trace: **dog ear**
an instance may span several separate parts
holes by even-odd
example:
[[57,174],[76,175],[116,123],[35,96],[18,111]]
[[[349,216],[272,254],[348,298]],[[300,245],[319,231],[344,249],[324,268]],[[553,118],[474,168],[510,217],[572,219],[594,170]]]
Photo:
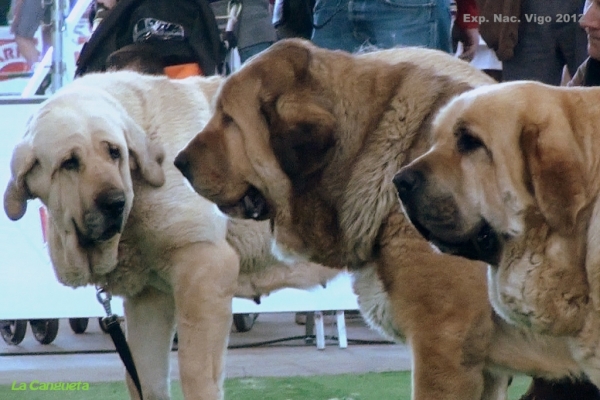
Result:
[[309,96],[293,92],[279,96],[275,106],[271,139],[271,145],[275,155],[284,171],[296,187],[305,183],[309,178],[322,169],[328,160],[327,154],[334,144],[334,132],[337,126],[335,116],[323,106],[319,104]]
[[255,70],[257,70],[262,82],[261,94],[263,99],[280,95],[289,91],[291,87],[297,86],[299,82],[304,82],[308,79],[309,69],[311,63],[313,46],[309,41],[298,39],[288,39],[279,42],[270,47],[263,57],[254,60]]
[[160,187],[165,183],[165,177],[162,165],[165,156],[164,150],[160,145],[151,142],[146,134],[143,130],[132,118],[125,114],[122,115],[125,122],[125,137],[130,154],[130,167],[132,170],[139,169],[141,175],[151,186]]
[[596,311],[600,311],[600,248],[596,245],[600,237],[600,199],[597,199],[594,205],[588,225],[586,254],[585,265],[588,281],[590,287],[589,291],[593,306]]
[[299,39],[292,39],[278,43],[278,47],[273,49],[273,55],[284,64],[282,69],[276,68],[284,79],[270,79],[273,69],[269,69],[269,73],[263,80],[263,112],[268,115],[270,107],[264,106],[274,99],[274,116],[269,120],[271,132],[270,143],[274,153],[282,169],[297,188],[304,184],[328,162],[328,153],[334,144],[334,133],[337,126],[336,119],[326,104],[316,95],[311,94],[311,81],[310,68],[313,57],[313,44],[308,41]]
[[521,147],[524,154],[525,166],[525,180],[537,203],[542,214],[550,226],[563,234],[571,234],[575,229],[579,212],[589,203],[589,197],[586,190],[585,171],[582,161],[582,155],[576,145],[574,138],[567,133],[572,131],[569,126],[559,121],[550,121],[542,125],[533,125],[525,126],[521,133]]
[[27,207],[27,201],[33,198],[25,181],[26,176],[36,163],[36,160],[32,145],[29,141],[23,141],[15,147],[12,155],[11,164],[11,171],[12,175],[9,181],[4,194],[4,206],[5,212],[10,219],[14,221],[19,220],[25,214]]
[[[262,183],[257,182],[261,189],[267,192],[274,201],[278,203],[278,214],[286,215],[291,213],[284,205],[283,199],[287,199],[291,193],[290,181],[281,168],[271,148],[271,121],[266,119],[265,107],[272,107],[280,96],[292,92],[307,79],[311,56],[311,44],[307,41],[289,39],[280,41],[272,46],[259,57],[252,59],[239,71],[229,77],[220,90],[217,108],[222,108],[225,112],[235,116],[236,123],[253,139],[246,141],[247,154]],[[267,185],[266,182],[278,182],[278,185]]]

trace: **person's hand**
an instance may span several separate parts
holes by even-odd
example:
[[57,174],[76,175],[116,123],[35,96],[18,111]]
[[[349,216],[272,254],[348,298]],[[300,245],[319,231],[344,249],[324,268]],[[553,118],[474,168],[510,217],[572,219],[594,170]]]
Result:
[[459,57],[460,58],[468,62],[472,61],[475,56],[479,43],[479,32],[478,28],[469,28],[461,31],[459,38],[463,45],[463,51]]

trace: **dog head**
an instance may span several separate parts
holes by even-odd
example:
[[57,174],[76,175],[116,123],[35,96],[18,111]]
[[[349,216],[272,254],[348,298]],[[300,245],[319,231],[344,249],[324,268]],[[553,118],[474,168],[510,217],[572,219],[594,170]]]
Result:
[[260,220],[272,219],[277,243],[302,252],[303,244],[293,231],[291,197],[295,189],[304,188],[317,178],[326,164],[333,145],[336,122],[323,96],[319,96],[319,86],[312,78],[310,70],[313,46],[307,42],[299,40],[288,40],[277,43],[259,56],[254,58],[226,80],[217,96],[214,114],[206,126],[176,157],[175,163],[197,192],[217,204],[222,211],[230,216]]
[[566,237],[574,232],[581,211],[590,200],[587,194],[581,143],[573,129],[575,125],[559,96],[548,93],[548,87],[531,82],[521,82],[482,87],[457,97],[438,113],[433,124],[433,145],[428,152],[400,170],[393,180],[405,210],[413,223],[425,237],[444,251],[498,265],[507,241],[516,238],[521,238],[536,225],[545,224],[553,231]]
[[12,175],[4,195],[5,212],[10,219],[18,220],[25,214],[28,199],[39,198],[47,208],[49,217],[48,236],[50,253],[58,279],[64,284],[75,287],[91,283],[92,277],[109,273],[117,265],[117,246],[132,205],[133,192],[130,168],[134,169],[153,186],[160,186],[165,182],[161,164],[163,156],[162,150],[149,142],[141,128],[126,113],[120,104],[102,90],[86,87],[82,90],[65,88],[44,103],[29,121],[24,139],[14,150],[11,162]]

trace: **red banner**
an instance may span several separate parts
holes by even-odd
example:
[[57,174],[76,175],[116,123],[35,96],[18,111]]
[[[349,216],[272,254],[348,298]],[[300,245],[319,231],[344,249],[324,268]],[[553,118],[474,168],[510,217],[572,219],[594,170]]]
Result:
[[16,42],[12,39],[0,39],[0,79],[6,79],[6,77],[2,77],[3,74],[28,72],[28,67],[26,61],[20,54],[18,51]]

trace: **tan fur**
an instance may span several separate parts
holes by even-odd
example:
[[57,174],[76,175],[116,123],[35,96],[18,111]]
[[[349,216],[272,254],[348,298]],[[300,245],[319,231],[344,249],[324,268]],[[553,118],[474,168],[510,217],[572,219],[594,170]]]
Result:
[[[179,364],[183,391],[186,398],[223,399],[223,363],[231,322],[231,300],[234,295],[255,298],[283,287],[303,288],[326,283],[338,271],[307,262],[290,265],[279,263],[271,253],[271,237],[268,222],[229,221],[214,205],[191,190],[173,164],[175,153],[209,120],[209,102],[223,79],[199,77],[178,81],[126,72],[91,74],[77,80],[45,102],[32,118],[23,142],[16,147],[12,161],[12,178],[5,192],[5,210],[11,218],[18,219],[25,213],[27,199],[39,197],[50,212],[49,249],[57,277],[63,284],[74,287],[98,283],[113,293],[124,297],[128,340],[133,354],[145,398],[169,399],[169,354],[176,325],[179,339]],[[74,224],[84,231],[86,210],[94,209],[94,197],[105,186],[123,189],[126,199],[124,226],[118,234],[106,241],[100,240],[91,247],[80,246]],[[60,166],[73,154],[78,154],[80,165],[78,171],[70,171]],[[111,160],[105,141],[122,151],[119,160]],[[137,397],[130,381],[130,396]]]
[[[518,82],[477,89],[455,99],[439,113],[434,124],[432,149],[402,170],[399,175],[417,172],[423,172],[423,181],[414,195],[415,203],[421,204],[423,208],[415,207],[413,219],[424,222],[424,209],[435,202],[456,215],[456,223],[436,234],[450,240],[467,241],[485,220],[499,238],[496,260],[490,270],[489,283],[491,300],[498,313],[512,323],[539,332],[555,335],[570,344],[570,354],[595,385],[600,385],[600,328],[598,314],[600,295],[598,236],[598,195],[600,191],[597,131],[600,127],[600,113],[596,105],[600,99],[600,90],[591,88],[558,88],[532,82]],[[463,135],[479,138],[481,145],[469,152],[459,152],[457,143]],[[427,213],[433,217],[442,214],[430,207]]]
[[[568,343],[562,339],[530,333],[510,326],[495,315],[488,300],[485,264],[439,253],[421,237],[402,213],[391,180],[398,169],[423,153],[429,146],[429,128],[434,112],[458,93],[493,82],[483,74],[447,54],[427,49],[396,49],[357,56],[319,49],[302,40],[281,41],[229,77],[218,93],[215,113],[204,129],[178,154],[176,161],[196,190],[210,199],[229,215],[246,216],[255,212],[257,218],[269,218],[274,225],[277,244],[284,257],[305,258],[334,267],[349,265],[356,271],[355,288],[364,317],[387,336],[410,343],[413,353],[413,399],[505,399],[507,374],[517,371],[552,378],[582,374],[569,353]],[[267,209],[260,206],[255,190],[265,198]]]

